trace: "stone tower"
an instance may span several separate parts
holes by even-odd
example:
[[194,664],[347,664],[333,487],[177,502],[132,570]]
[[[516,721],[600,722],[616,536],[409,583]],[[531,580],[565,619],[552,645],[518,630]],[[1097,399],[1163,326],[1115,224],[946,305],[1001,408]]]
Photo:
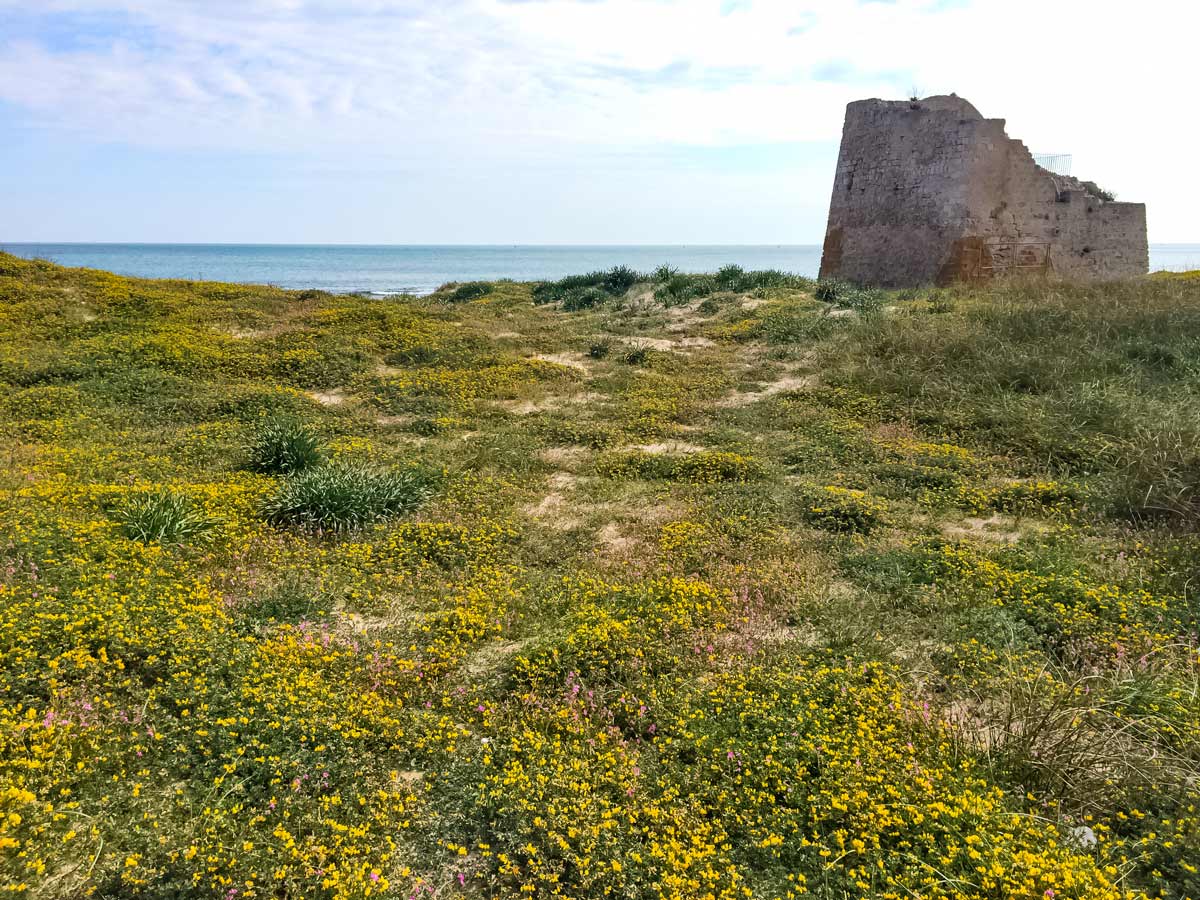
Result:
[[985,119],[969,102],[953,95],[898,102],[869,99],[848,104],[820,271],[821,276],[893,288],[987,278],[1014,272],[1044,272],[1075,279],[1108,279],[1142,275],[1149,269],[1145,204],[1106,201],[1095,186],[1039,167],[1024,144],[1006,136],[1004,119]]

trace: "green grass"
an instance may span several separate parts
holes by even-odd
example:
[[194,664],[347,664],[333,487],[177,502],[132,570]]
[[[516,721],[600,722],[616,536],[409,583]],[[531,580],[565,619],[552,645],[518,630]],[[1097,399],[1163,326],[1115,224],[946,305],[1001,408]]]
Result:
[[346,532],[413,511],[429,496],[430,488],[426,475],[413,470],[383,471],[361,466],[334,464],[293,473],[283,480],[277,492],[263,503],[263,514],[271,524],[295,527],[321,534]]
[[128,538],[145,543],[179,543],[202,535],[215,525],[215,520],[184,495],[164,489],[132,497],[113,510],[113,517],[120,525],[122,531]]
[[481,298],[493,292],[494,288],[490,282],[469,282],[457,286],[449,293],[447,301],[453,303],[467,302]]
[[881,293],[730,266],[709,274],[617,269],[540,284],[452,285],[427,298],[346,296],[239,285],[132,279],[0,257],[0,892],[25,900],[68,898],[390,897],[871,898],[1123,900],[1200,898],[1200,756],[1196,518],[1200,505],[1200,277],[1170,275],[1105,286],[1034,282]]
[[276,417],[267,420],[256,426],[247,447],[248,467],[251,471],[272,475],[286,475],[312,467],[322,462],[324,457],[319,436],[302,424],[291,420]]
[[982,294],[961,290],[950,312],[937,311],[936,328],[918,305],[902,314],[859,323],[851,340],[828,355],[832,381],[886,399],[912,419],[966,440],[985,442],[1064,474],[1080,472],[1106,477],[1105,499],[1113,513],[1133,518],[1193,519],[1199,510],[1200,466],[1193,395],[1200,382],[1200,343],[1196,341],[1198,311],[1188,300],[1192,292],[1183,278],[1082,288],[1067,285],[1004,287]]

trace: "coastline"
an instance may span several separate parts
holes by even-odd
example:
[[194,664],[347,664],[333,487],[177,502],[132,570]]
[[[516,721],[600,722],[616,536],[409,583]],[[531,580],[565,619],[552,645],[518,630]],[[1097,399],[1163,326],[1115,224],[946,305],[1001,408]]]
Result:
[[[816,278],[822,249],[819,244],[725,245],[355,245],[1,243],[0,249],[22,258],[44,258],[63,266],[101,269],[125,276],[249,284],[268,284],[287,289],[311,289],[339,293],[366,293],[377,296],[404,294],[427,295],[445,283],[481,280],[537,281],[625,265],[646,272],[665,264],[688,273],[712,272],[730,263],[751,270],[774,269]],[[1199,244],[1151,244],[1151,270],[1179,271],[1200,268]]]

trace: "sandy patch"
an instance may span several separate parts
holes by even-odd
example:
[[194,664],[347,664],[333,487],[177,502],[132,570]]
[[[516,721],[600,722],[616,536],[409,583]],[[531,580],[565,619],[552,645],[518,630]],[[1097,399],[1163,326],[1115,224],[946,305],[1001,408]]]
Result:
[[626,346],[634,348],[644,348],[662,352],[684,352],[694,349],[714,346],[714,342],[704,337],[692,337],[675,340],[663,338],[637,337],[628,338],[621,338],[621,342]]
[[786,375],[768,384],[758,391],[748,392],[736,392],[718,401],[714,405],[720,408],[733,408],[746,406],[778,394],[791,391],[801,391],[810,390],[820,384],[820,377],[814,373]]
[[596,539],[599,545],[609,551],[617,553],[625,552],[636,546],[638,542],[633,538],[624,536],[620,525],[615,522],[610,522],[604,526],[597,532]]
[[685,442],[673,441],[668,441],[638,445],[631,448],[645,453],[657,455],[662,454],[688,454],[700,452],[704,452],[706,448]]
[[307,392],[308,396],[323,406],[337,406],[345,403],[346,397],[340,389],[336,389],[328,392]]
[[578,505],[568,499],[567,493],[571,491],[578,480],[577,476],[566,472],[560,472],[552,475],[549,480],[550,492],[536,502],[525,505],[521,510],[525,515],[541,523],[557,530],[568,530],[581,524],[574,514]]
[[567,405],[589,403],[604,399],[603,395],[587,392],[582,392],[568,395],[555,395],[535,400],[505,400],[495,401],[496,406],[512,414],[521,416],[558,410]]
[[571,469],[580,466],[590,458],[592,452],[587,449],[580,447],[555,447],[544,449],[538,453],[542,461],[552,466]]
[[226,328],[220,330],[232,337],[239,339],[253,340],[268,337],[271,333],[269,329],[258,329],[233,326]]
[[723,656],[738,654],[750,657],[762,651],[790,644],[798,644],[805,647],[816,646],[820,640],[818,632],[811,624],[787,625],[767,614],[756,612],[736,621],[732,627],[716,636],[713,643]]
[[1013,543],[1028,534],[1041,530],[1038,526],[1032,523],[1019,523],[1012,517],[996,514],[987,518],[975,517],[968,517],[958,521],[942,523],[940,527],[943,533],[950,537],[1005,543]]
[[554,354],[536,354],[531,358],[585,372],[590,371],[582,353],[561,352]]
[[550,476],[549,482],[550,486],[558,490],[573,488],[579,481],[578,475],[568,472],[557,472]]
[[402,613],[391,617],[367,616],[357,613],[341,611],[337,622],[338,626],[355,634],[365,634],[375,631],[383,630],[392,627],[410,617]]
[[559,515],[566,505],[567,501],[563,493],[555,491],[548,494],[536,503],[527,505],[522,508],[522,512],[535,519],[550,519]]
[[629,289],[621,300],[621,306],[626,309],[638,310],[647,308],[656,303],[655,294],[658,288],[657,283],[641,283]]
[[538,401],[526,400],[507,400],[495,401],[496,406],[514,415],[523,416],[558,410],[567,402],[562,397],[548,397]]
[[464,670],[467,675],[478,678],[492,674],[497,670],[509,659],[521,650],[529,643],[525,640],[499,642],[488,644],[482,647],[469,656],[464,666]]

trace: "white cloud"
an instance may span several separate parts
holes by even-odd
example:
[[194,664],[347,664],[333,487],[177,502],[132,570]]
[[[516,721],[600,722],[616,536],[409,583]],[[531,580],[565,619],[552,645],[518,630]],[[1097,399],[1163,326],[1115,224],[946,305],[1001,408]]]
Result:
[[[167,148],[352,155],[368,166],[396,157],[432,166],[578,163],[627,152],[633,166],[655,147],[706,147],[838,139],[845,102],[861,97],[956,91],[989,115],[1008,117],[1010,134],[1039,149],[1074,152],[1076,173],[1110,186],[1124,198],[1149,201],[1154,238],[1198,238],[1191,211],[1200,199],[1189,173],[1198,137],[1189,94],[1195,87],[1194,35],[1200,31],[1200,10],[1169,0],[1144,0],[1135,11],[1092,0],[861,3],[848,0],[762,0],[734,5],[720,0],[199,0],[42,0],[33,16],[26,0],[0,0],[0,15],[26,24],[0,40],[0,101],[21,111],[27,122],[100,140]],[[831,171],[805,173],[806,190],[827,195]],[[57,42],[38,30],[48,25],[78,31],[77,40]]]

